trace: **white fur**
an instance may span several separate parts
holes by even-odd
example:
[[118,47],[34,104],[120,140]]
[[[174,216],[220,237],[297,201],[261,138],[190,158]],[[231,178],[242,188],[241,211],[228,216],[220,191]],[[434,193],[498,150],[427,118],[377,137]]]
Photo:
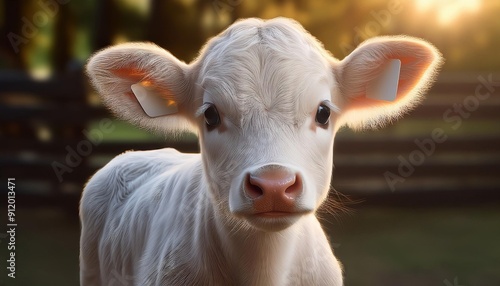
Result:
[[[279,18],[267,21],[252,19],[239,21],[207,43],[197,59],[188,65],[179,61],[169,53],[152,44],[132,43],[108,48],[92,56],[87,67],[88,73],[107,106],[121,117],[143,127],[160,132],[188,129],[199,133],[201,154],[182,154],[170,149],[140,152],[128,152],[117,157],[94,175],[85,188],[81,203],[81,285],[119,285],[124,282],[139,285],[342,285],[341,268],[314,213],[327,197],[331,177],[333,141],[336,130],[345,123],[356,128],[377,126],[411,108],[432,79],[440,62],[440,56],[436,49],[421,40],[405,37],[383,37],[365,42],[343,61],[336,60],[309,34],[297,23],[288,19]],[[269,164],[279,165],[293,171],[303,179],[303,191],[297,198],[296,209],[303,214],[284,218],[264,218],[253,215],[252,200],[244,194],[242,184],[247,174]],[[385,61],[396,57],[402,60],[402,79],[395,102],[379,102],[364,97],[365,85],[376,78]],[[177,114],[154,118],[146,116],[130,91],[130,85],[140,82],[151,84],[167,100],[174,100],[180,109]],[[221,118],[221,125],[212,131],[204,125],[203,111],[207,108],[206,101],[216,106]],[[316,109],[323,101],[332,108],[329,125],[323,127],[315,122]]]

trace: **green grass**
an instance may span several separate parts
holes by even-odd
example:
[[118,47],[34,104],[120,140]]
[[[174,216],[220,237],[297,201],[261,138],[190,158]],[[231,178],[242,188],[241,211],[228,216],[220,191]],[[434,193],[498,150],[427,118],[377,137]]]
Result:
[[332,240],[341,245],[335,249],[337,257],[345,266],[346,286],[367,285],[420,285],[447,285],[443,282],[446,278],[451,283],[456,276],[460,284],[465,286],[500,285],[500,223],[500,211],[499,206],[483,208],[460,208],[440,209],[430,208],[402,209],[374,208],[359,209],[350,216],[342,216],[341,223],[329,224]]
[[[129,123],[120,120],[112,119],[112,126],[114,127],[111,132],[104,134],[103,140],[109,142],[117,141],[136,142],[144,142],[174,140],[196,140],[196,136],[194,134],[185,132],[186,133],[174,134],[155,134],[147,130],[136,127]],[[88,126],[88,130],[92,130],[94,129],[99,130],[99,125],[100,121],[92,121]]]

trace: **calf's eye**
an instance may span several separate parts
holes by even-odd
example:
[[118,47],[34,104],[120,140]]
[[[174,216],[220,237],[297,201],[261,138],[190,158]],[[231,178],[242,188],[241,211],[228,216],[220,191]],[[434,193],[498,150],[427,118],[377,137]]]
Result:
[[324,125],[328,124],[330,116],[330,108],[327,106],[323,104],[320,104],[318,107],[315,120],[316,120],[316,122],[322,125]]
[[208,127],[217,127],[220,123],[220,117],[216,107],[212,104],[210,104],[210,106],[206,109],[204,113],[205,121]]

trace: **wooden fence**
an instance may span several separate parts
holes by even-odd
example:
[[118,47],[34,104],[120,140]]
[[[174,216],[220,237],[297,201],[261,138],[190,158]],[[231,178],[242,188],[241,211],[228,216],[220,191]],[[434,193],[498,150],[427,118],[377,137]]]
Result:
[[[427,100],[388,131],[361,133],[339,132],[335,142],[333,187],[341,193],[379,203],[421,203],[425,204],[500,200],[500,108],[499,92],[493,90],[489,99],[477,99],[478,80],[442,80],[437,82],[430,92]],[[83,131],[89,129],[89,122],[105,118],[114,118],[102,107],[88,104],[88,87],[81,71],[77,70],[72,73],[42,81],[34,80],[23,73],[0,73],[0,130],[1,134],[0,167],[2,177],[15,177],[18,185],[18,193],[25,205],[59,205],[74,209],[86,180],[110,158],[127,150],[145,150],[166,147],[173,147],[184,152],[198,152],[198,144],[193,141],[176,141],[120,142],[104,140],[98,144],[93,144],[88,156],[81,156],[80,162],[73,162],[75,166],[64,170],[62,180],[54,169],[54,162],[64,163],[71,149],[75,150],[82,141],[88,140]],[[452,122],[449,111],[456,105],[469,104],[469,116],[460,118],[469,126],[468,130],[446,131]],[[399,124],[411,121],[416,126],[424,126],[425,133],[407,135],[396,132]],[[447,138],[442,142],[429,143],[434,129],[441,129]],[[419,147],[415,140],[427,143],[427,149]],[[470,132],[470,126],[477,126],[477,130]],[[479,106],[471,105],[477,101]]]

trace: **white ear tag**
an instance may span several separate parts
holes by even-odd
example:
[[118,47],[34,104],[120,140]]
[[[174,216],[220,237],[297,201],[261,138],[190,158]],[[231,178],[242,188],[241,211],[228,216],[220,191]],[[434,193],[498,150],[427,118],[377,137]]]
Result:
[[392,59],[384,66],[382,71],[379,77],[372,82],[367,85],[366,92],[366,97],[372,99],[388,101],[395,101],[398,87],[398,83],[400,74],[401,62],[399,59]]
[[150,117],[157,117],[177,113],[178,109],[177,105],[175,101],[166,99],[159,93],[152,88],[139,83],[137,84],[132,84],[131,88],[135,96],[136,97],[145,113]]

